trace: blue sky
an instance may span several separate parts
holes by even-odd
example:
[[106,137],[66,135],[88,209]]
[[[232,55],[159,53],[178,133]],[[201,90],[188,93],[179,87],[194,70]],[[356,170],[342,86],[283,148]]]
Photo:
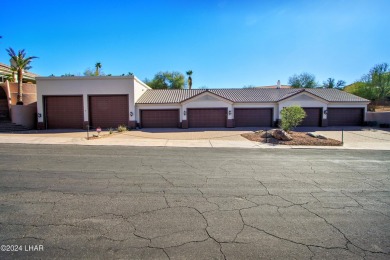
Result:
[[249,85],[274,85],[279,78],[284,85],[291,75],[306,72],[312,73],[320,83],[330,77],[352,83],[366,73],[376,64],[390,61],[389,0],[307,0],[231,1],[227,0],[191,1],[107,1],[53,0],[17,1],[6,0],[2,2],[2,10],[7,10],[10,14],[3,17],[0,44],[0,62],[9,63],[5,48],[26,49],[27,54],[40,57],[32,63],[32,71],[46,77],[52,73],[57,76],[65,73],[80,74],[87,68],[93,68],[96,62],[101,62],[103,72],[118,75],[132,71],[139,79],[152,78],[158,71],[178,71],[184,73],[191,68],[193,72],[193,88],[239,88]]

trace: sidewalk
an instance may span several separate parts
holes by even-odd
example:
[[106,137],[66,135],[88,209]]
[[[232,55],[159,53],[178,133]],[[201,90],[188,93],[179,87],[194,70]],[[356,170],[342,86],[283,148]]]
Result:
[[[246,139],[241,136],[242,133],[253,131],[252,129],[243,129],[232,130],[220,129],[187,131],[172,129],[168,130],[157,129],[150,131],[136,130],[123,133],[117,133],[110,135],[106,132],[102,132],[103,137],[97,139],[87,140],[87,131],[64,130],[60,131],[51,130],[41,131],[32,131],[20,133],[0,133],[0,143],[39,144],[57,144],[80,145],[105,145],[128,146],[163,147],[198,147],[221,148],[248,148],[252,149],[267,148],[283,149],[284,148],[300,149],[304,148],[323,149],[358,149],[381,150],[390,150],[390,132],[378,129],[350,129],[344,132],[344,146],[339,147],[319,146],[298,146],[276,145],[253,142]],[[310,130],[334,139],[341,140],[341,131],[332,129],[317,128],[315,129],[299,129],[302,131]],[[97,133],[91,131],[90,136]]]

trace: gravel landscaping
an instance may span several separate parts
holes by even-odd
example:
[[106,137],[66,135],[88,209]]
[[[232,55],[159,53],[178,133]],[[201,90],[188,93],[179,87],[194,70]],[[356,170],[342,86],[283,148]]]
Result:
[[342,146],[342,142],[337,140],[328,138],[324,139],[313,137],[304,132],[298,132],[290,131],[288,134],[292,136],[292,140],[288,141],[284,141],[276,139],[277,138],[271,137],[265,138],[265,131],[258,131],[251,133],[245,133],[241,135],[245,138],[251,141],[259,142],[264,143],[269,142],[267,143],[286,145],[296,145],[319,146]]

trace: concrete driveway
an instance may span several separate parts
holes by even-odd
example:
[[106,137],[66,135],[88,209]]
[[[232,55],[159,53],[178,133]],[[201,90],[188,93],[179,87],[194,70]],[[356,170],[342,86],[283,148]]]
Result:
[[[0,144],[0,242],[1,246],[0,259],[286,259],[390,259],[390,151],[339,150],[300,150],[277,149],[271,150],[146,147],[84,146],[54,145],[24,145]],[[36,246],[37,250],[28,250]]]
[[[260,128],[227,128],[213,129],[208,128],[204,129],[150,129],[134,130],[94,140],[86,140],[87,135],[87,131],[59,130],[33,131],[14,134],[0,134],[0,143],[19,143],[42,144],[65,144],[88,145],[108,145],[131,146],[152,146],[175,147],[205,147],[248,148],[302,148],[297,146],[274,145],[252,142],[242,137],[241,134],[258,130]],[[335,149],[363,149],[390,150],[390,133],[388,129],[368,128],[346,127],[344,130],[344,147],[314,147],[312,148]],[[342,140],[342,128],[328,127],[323,128],[297,128],[296,131],[316,132],[337,140]],[[97,133],[91,131],[90,136]],[[106,131],[101,134],[107,134]]]

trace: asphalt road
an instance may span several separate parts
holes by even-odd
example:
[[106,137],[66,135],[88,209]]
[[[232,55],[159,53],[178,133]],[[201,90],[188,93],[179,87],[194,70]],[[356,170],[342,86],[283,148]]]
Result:
[[1,246],[0,259],[30,258],[107,259],[357,259],[390,259],[390,152],[386,151],[289,149],[241,149],[130,147],[102,147],[54,145],[22,145],[0,144],[0,242]]

